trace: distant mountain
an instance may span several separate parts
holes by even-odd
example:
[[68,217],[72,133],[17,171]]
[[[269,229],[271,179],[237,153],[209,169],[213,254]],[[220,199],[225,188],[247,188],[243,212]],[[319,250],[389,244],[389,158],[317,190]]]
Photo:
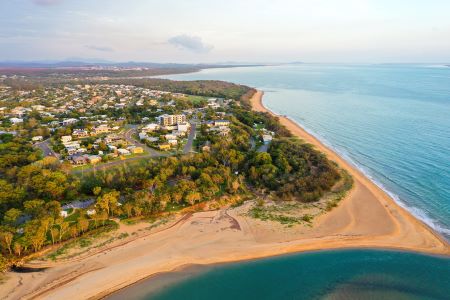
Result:
[[130,68],[185,68],[189,67],[190,68],[194,67],[199,68],[228,67],[237,66],[250,66],[253,64],[241,64],[235,63],[231,64],[191,64],[169,63],[138,62],[131,61],[127,62],[115,62],[98,59],[75,58],[71,58],[63,61],[53,61],[49,60],[43,61],[8,61],[0,62],[0,68],[72,68],[95,67],[107,67]]

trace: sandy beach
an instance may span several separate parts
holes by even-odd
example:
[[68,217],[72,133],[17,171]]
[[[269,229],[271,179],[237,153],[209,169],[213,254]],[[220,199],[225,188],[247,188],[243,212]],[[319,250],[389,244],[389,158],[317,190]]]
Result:
[[[313,226],[296,226],[289,228],[277,223],[260,221],[249,217],[245,214],[251,204],[247,203],[239,207],[179,216],[169,224],[141,236],[131,237],[127,240],[111,244],[87,254],[60,262],[31,262],[30,265],[40,267],[50,267],[39,272],[27,273],[9,273],[6,281],[0,286],[0,299],[98,299],[147,277],[163,272],[171,271],[188,264],[209,264],[259,258],[295,252],[323,249],[354,248],[383,248],[422,252],[427,254],[450,255],[450,248],[448,243],[426,225],[415,218],[360,172],[289,119],[279,116],[281,122],[295,135],[313,145],[351,174],[354,179],[354,186],[345,199],[341,201],[338,207],[314,220]],[[262,92],[258,91],[251,100],[253,109],[259,111],[268,111],[262,104]]]

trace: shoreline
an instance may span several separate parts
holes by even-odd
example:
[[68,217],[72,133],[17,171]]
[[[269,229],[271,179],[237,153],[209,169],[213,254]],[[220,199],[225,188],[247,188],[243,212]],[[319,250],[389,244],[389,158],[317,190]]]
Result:
[[[282,117],[287,119],[293,123],[307,134],[316,140],[326,148],[333,152],[338,156],[348,163],[349,165],[360,173],[386,194],[393,201],[399,206],[407,211],[413,217],[422,223],[426,226],[441,239],[448,243],[450,242],[441,231],[433,226],[437,226],[442,230],[446,230],[439,226],[434,224],[432,219],[429,219],[429,223],[425,220],[428,218],[421,218],[410,211],[408,206],[405,202],[401,201],[398,195],[390,191],[367,172],[360,166],[349,157],[347,153],[344,153],[335,148],[319,135],[313,131],[307,129],[300,123],[296,121],[290,117],[286,115],[280,115],[276,113],[268,108],[261,102],[261,104],[268,112],[274,116],[278,117]],[[419,211],[425,214],[426,213],[419,209]]]
[[252,109],[257,111],[266,112],[276,117],[278,117],[280,122],[284,125],[297,137],[312,145],[321,152],[326,154],[328,158],[337,163],[341,167],[347,170],[352,176],[357,175],[358,179],[363,181],[363,184],[370,186],[372,189],[377,190],[384,199],[388,200],[394,204],[410,218],[414,221],[418,222],[443,243],[447,247],[449,247],[448,241],[438,232],[428,224],[408,211],[406,204],[395,200],[393,196],[394,194],[387,190],[359,168],[354,162],[346,160],[339,152],[316,137],[297,122],[288,116],[279,115],[267,108],[263,103],[263,98],[264,92],[257,90],[257,91],[250,101],[252,106]]
[[[294,135],[313,145],[341,167],[346,169],[354,178],[354,187],[336,208],[314,220],[314,226],[289,229],[277,224],[255,220],[243,214],[248,205],[230,209],[195,213],[187,218],[179,217],[172,226],[120,246],[106,248],[92,256],[67,261],[62,264],[56,264],[44,272],[23,274],[12,273],[0,292],[0,298],[9,299],[42,299],[101,299],[117,291],[162,273],[171,272],[189,265],[203,265],[229,263],[311,251],[355,249],[374,249],[412,252],[449,257],[450,249],[448,242],[441,237],[429,227],[414,217],[399,205],[362,173],[291,120],[285,117],[279,116],[281,124],[285,125]],[[262,104],[262,92],[258,90],[251,100],[253,110],[269,112]],[[237,230],[231,226],[231,220],[237,221],[241,227]],[[180,218],[186,218],[180,223]]]

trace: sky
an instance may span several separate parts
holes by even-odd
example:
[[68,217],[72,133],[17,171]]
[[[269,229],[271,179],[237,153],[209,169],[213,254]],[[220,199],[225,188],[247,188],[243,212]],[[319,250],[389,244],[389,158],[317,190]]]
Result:
[[48,60],[89,59],[120,61],[199,63],[237,62],[258,63],[301,61],[305,62],[364,63],[450,63],[450,0],[236,0],[0,0],[0,61],[20,60],[25,61]]

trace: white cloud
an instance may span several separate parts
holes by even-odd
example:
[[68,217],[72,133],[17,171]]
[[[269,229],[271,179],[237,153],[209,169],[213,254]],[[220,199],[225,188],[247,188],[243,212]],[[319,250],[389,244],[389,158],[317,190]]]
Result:
[[200,53],[205,53],[209,52],[214,48],[212,47],[214,46],[205,44],[200,37],[185,35],[187,34],[182,34],[184,35],[178,35],[173,37],[168,40],[169,43],[179,48],[188,50],[193,52]]

